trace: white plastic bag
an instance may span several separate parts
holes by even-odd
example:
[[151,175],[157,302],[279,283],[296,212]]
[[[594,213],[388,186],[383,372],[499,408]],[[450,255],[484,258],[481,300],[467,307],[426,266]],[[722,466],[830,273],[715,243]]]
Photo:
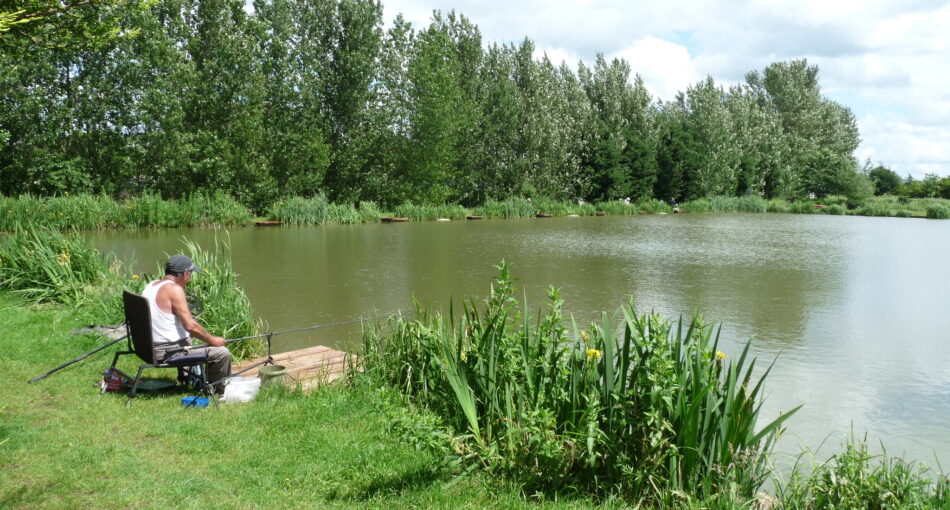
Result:
[[227,403],[244,402],[250,401],[255,397],[259,390],[261,382],[260,378],[252,377],[235,376],[228,378],[223,396],[222,401]]

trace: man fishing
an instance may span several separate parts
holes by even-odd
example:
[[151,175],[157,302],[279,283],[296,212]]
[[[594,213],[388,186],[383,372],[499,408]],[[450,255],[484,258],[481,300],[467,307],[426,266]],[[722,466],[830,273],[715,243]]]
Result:
[[[194,272],[201,272],[200,267],[196,266],[191,258],[182,254],[177,254],[170,257],[165,265],[165,273],[164,278],[147,283],[141,294],[148,302],[150,310],[155,357],[158,363],[184,354],[206,351],[208,355],[208,381],[214,384],[216,393],[223,393],[223,380],[230,374],[231,358],[224,338],[211,334],[193,318],[186,299],[185,288],[191,280]],[[208,344],[204,346],[191,346],[191,337],[197,338]]]

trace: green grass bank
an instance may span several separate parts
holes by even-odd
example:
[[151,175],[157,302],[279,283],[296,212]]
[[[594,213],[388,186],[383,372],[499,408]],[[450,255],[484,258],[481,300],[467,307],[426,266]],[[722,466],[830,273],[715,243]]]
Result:
[[[0,365],[7,380],[0,389],[0,508],[269,508],[499,508],[534,509],[633,508],[631,501],[612,494],[586,494],[566,485],[561,491],[532,491],[516,478],[486,469],[468,469],[435,451],[400,439],[406,427],[393,424],[409,415],[421,417],[416,426],[423,430],[436,419],[432,413],[409,407],[405,398],[374,377],[364,376],[305,395],[277,388],[246,404],[223,405],[221,411],[182,408],[179,402],[185,391],[140,395],[131,408],[124,408],[124,394],[99,394],[95,385],[111,358],[110,349],[31,385],[25,381],[106,342],[98,337],[69,335],[69,329],[85,324],[85,316],[77,309],[59,304],[34,305],[8,292],[0,292],[0,325],[6,333],[0,339]],[[773,508],[818,509],[842,508],[949,509],[947,480],[897,460],[871,456],[858,442],[808,475],[797,476],[780,487]],[[755,509],[759,503],[730,492],[709,494],[700,498],[685,492],[674,492],[665,508],[700,509]],[[169,376],[158,371],[150,376]]]
[[141,394],[131,408],[124,408],[124,395],[110,393],[100,396],[94,384],[111,361],[112,348],[34,384],[25,381],[106,342],[100,338],[69,336],[68,330],[86,323],[81,313],[62,305],[31,305],[7,292],[0,293],[0,325],[6,333],[0,339],[0,364],[5,380],[0,392],[0,508],[191,508],[214,509],[255,508],[589,508],[593,505],[585,500],[537,505],[524,501],[516,487],[478,474],[456,481],[434,456],[392,438],[385,409],[393,405],[393,397],[367,384],[331,387],[307,396],[285,391],[266,392],[250,404],[224,405],[219,413],[211,409],[182,409],[179,399],[189,393]]

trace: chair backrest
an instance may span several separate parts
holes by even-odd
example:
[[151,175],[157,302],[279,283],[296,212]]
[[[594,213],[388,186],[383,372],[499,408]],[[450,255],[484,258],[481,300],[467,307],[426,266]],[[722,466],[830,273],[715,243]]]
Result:
[[140,358],[147,363],[151,364],[155,363],[150,310],[147,298],[124,290],[123,297],[125,320],[135,353]]

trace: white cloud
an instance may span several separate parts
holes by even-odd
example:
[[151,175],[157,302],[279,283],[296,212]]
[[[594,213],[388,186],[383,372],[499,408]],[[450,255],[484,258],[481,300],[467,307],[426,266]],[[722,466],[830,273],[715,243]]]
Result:
[[572,52],[560,47],[552,48],[544,48],[536,47],[534,54],[534,59],[541,60],[545,55],[551,61],[554,66],[559,66],[563,63],[576,70],[578,61],[581,60],[579,56]]
[[400,11],[419,28],[427,24],[433,9],[461,12],[480,28],[485,43],[516,43],[528,37],[537,45],[536,57],[546,53],[555,64],[565,61],[573,67],[579,59],[591,64],[597,53],[627,59],[654,95],[667,100],[707,74],[725,86],[741,81],[746,72],[761,69],[772,62],[802,57],[821,67],[821,86],[826,95],[852,108],[860,121],[863,143],[858,154],[892,165],[897,173],[922,176],[924,170],[950,176],[950,155],[942,146],[950,146],[945,134],[950,131],[950,4],[945,0],[714,0],[580,0],[527,0],[520,2],[488,2],[472,0],[383,0],[387,21]]
[[677,92],[686,90],[688,86],[702,78],[698,73],[695,65],[686,47],[651,36],[647,36],[637,41],[631,46],[609,55],[610,58],[621,58],[630,63],[633,72],[640,75],[651,94],[655,97],[665,100],[670,100],[674,98]]
[[880,161],[902,175],[910,174],[920,179],[925,173],[935,173],[946,175],[946,166],[950,159],[950,131],[944,126],[924,126],[911,124],[905,121],[884,119],[872,114],[859,119],[859,126],[865,142],[857,154],[861,161],[868,157],[874,162]]

